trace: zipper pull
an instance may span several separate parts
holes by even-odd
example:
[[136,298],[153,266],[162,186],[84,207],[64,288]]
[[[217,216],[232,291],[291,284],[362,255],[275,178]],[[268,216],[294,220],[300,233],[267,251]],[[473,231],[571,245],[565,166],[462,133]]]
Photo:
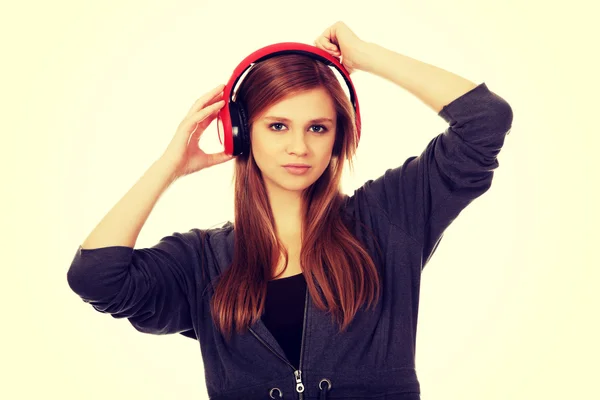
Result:
[[297,392],[302,393],[304,390],[304,386],[301,379],[301,372],[302,371],[298,370],[293,372],[296,378],[296,388]]

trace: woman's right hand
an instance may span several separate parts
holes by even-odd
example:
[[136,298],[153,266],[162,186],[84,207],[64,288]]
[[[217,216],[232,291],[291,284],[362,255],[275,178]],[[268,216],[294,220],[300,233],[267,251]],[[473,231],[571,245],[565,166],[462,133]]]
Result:
[[178,178],[221,163],[225,162],[234,158],[233,156],[226,155],[224,151],[219,153],[207,154],[199,148],[199,140],[201,135],[210,124],[217,116],[218,112],[223,106],[226,103],[222,100],[224,85],[221,84],[203,95],[196,101],[180,124],[173,138],[165,151],[160,158],[174,167],[174,178]]

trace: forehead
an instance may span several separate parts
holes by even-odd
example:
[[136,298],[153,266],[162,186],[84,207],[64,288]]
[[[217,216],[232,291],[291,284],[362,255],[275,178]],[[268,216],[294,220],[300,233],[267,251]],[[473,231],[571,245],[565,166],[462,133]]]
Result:
[[333,100],[328,92],[323,88],[317,88],[293,94],[284,98],[266,109],[263,115],[274,115],[294,119],[296,118],[301,119],[308,117],[312,118],[323,117],[334,117],[335,113],[335,106]]

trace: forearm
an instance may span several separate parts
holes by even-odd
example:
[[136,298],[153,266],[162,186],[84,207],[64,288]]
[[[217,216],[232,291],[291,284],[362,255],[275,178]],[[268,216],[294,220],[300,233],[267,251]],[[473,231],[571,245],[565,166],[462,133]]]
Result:
[[448,71],[401,54],[397,53],[371,42],[365,42],[363,52],[363,61],[359,67],[362,71],[370,72],[399,85],[414,95],[438,114],[444,106],[476,87],[478,84]]
[[140,232],[154,206],[162,194],[174,181],[174,168],[164,159],[156,160],[138,181],[104,217],[89,235],[81,246],[84,249],[92,249],[113,246],[124,246],[133,248]]

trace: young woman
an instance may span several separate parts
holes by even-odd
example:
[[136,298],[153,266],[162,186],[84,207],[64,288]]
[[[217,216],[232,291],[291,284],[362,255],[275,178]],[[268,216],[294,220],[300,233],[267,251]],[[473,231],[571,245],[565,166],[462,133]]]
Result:
[[[236,102],[244,105],[250,133],[250,151],[235,157],[223,153],[207,154],[197,147],[199,137],[224,105],[222,84],[205,94],[192,107],[164,153],[98,225],[79,248],[68,273],[68,283],[77,294],[98,311],[129,320],[138,331],[154,334],[178,333],[198,340],[202,351],[208,393],[211,399],[318,398],[353,398],[420,399],[420,389],[414,362],[421,272],[441,239],[444,231],[467,205],[490,188],[499,152],[512,123],[512,107],[483,83],[478,85],[449,72],[360,39],[341,21],[328,28],[315,42],[315,46],[340,59],[349,72],[358,69],[374,73],[408,90],[450,124],[446,131],[433,138],[421,154],[408,159],[346,196],[339,190],[344,161],[351,162],[359,140],[356,112],[331,69],[322,62],[300,54],[279,55],[253,65],[236,93]],[[235,158],[235,221],[213,229],[196,229],[164,237],[152,248],[133,249],[139,232],[159,197],[174,180]],[[390,136],[404,134],[400,121],[390,118],[390,129],[379,133],[382,147]],[[211,195],[209,188],[200,189],[199,197]]]

